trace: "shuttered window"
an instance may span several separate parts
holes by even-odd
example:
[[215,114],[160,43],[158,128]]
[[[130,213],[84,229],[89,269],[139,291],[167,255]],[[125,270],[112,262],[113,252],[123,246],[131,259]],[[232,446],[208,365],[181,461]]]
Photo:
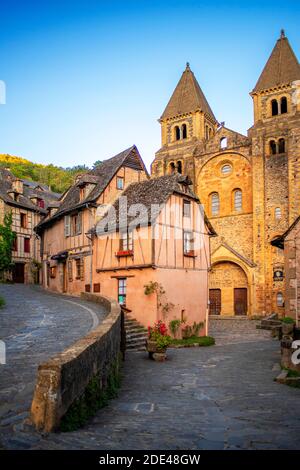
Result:
[[65,237],[67,237],[71,235],[71,229],[70,216],[68,215],[67,214],[64,218],[64,229]]
[[26,253],[30,253],[30,238],[24,238],[24,252]]

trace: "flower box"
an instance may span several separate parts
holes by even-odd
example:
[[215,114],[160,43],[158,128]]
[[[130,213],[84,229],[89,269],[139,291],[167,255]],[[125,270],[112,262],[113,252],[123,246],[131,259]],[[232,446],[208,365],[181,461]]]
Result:
[[194,257],[198,256],[196,255],[194,250],[191,250],[187,252],[184,252],[184,256],[190,257]]
[[133,250],[121,250],[115,253],[116,257],[120,257],[133,256]]

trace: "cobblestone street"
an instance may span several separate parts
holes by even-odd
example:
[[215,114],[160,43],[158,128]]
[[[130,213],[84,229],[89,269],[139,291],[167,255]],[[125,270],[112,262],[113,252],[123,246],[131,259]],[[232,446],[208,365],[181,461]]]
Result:
[[[122,387],[118,397],[110,402],[109,406],[99,411],[85,427],[75,432],[41,436],[25,423],[26,408],[30,402],[32,390],[28,384],[34,377],[35,370],[27,365],[30,349],[22,349],[25,343],[20,342],[20,349],[14,348],[13,356],[18,368],[15,373],[13,366],[4,377],[20,375],[19,381],[12,383],[10,404],[15,403],[16,408],[3,412],[3,367],[1,365],[2,415],[0,439],[4,448],[25,449],[250,449],[298,449],[300,445],[300,421],[294,407],[299,399],[299,390],[278,384],[273,381],[279,371],[279,343],[271,338],[269,332],[256,329],[256,321],[243,320],[212,320],[210,332],[216,339],[216,346],[205,348],[170,349],[166,363],[158,363],[148,360],[146,352],[128,352],[124,363]],[[36,304],[19,290],[12,301],[16,307],[22,295],[24,309],[15,314],[20,326],[20,333],[33,315],[29,315],[29,304],[37,308],[36,315],[46,316],[51,324],[38,334],[35,328],[32,343],[39,351],[34,360],[36,364],[56,350],[68,344],[90,329],[93,323],[87,312],[81,312],[66,304],[60,326],[57,326],[57,312],[65,298],[34,291]],[[41,303],[52,312],[48,318],[48,314],[40,312]],[[44,335],[48,338],[49,350],[41,339]],[[51,325],[57,331],[51,341]],[[56,313],[51,310],[54,298]],[[13,335],[7,324],[7,334]],[[15,392],[19,399],[12,399]],[[20,380],[24,372],[25,381]],[[64,334],[68,330],[68,339]],[[13,308],[7,305],[12,313]],[[25,398],[22,404],[23,393]]]
[[36,286],[27,286],[21,285],[0,285],[0,295],[5,298],[6,306],[0,310],[0,339],[6,343],[6,365],[0,365],[0,446],[3,433],[8,434],[14,424],[16,428],[28,415],[28,411],[32,399],[38,365],[52,355],[62,350],[87,333],[98,324],[104,314],[100,308],[88,302],[66,296],[57,295],[46,292]]

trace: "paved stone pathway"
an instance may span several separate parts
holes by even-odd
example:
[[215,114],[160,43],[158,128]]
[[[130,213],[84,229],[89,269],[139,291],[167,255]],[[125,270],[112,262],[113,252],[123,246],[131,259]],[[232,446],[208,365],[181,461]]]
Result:
[[149,360],[145,352],[132,352],[127,354],[123,370],[123,381],[119,396],[97,414],[83,429],[70,433],[60,433],[42,436],[35,432],[20,419],[8,427],[2,421],[2,444],[4,448],[27,449],[146,449],[300,449],[300,420],[297,410],[300,394],[300,390],[277,384],[273,380],[279,369],[279,342],[270,338],[269,332],[256,329],[256,322],[247,320],[212,320],[210,332],[216,339],[217,345],[206,348],[170,349],[166,363],[157,363]]
[[[6,365],[0,364],[0,448],[6,437],[23,426],[23,421],[27,418],[33,394],[38,364],[70,345],[78,339],[86,334],[99,323],[105,314],[100,305],[96,305],[76,298],[49,293],[37,286],[13,285],[6,285],[0,284],[0,295],[6,299],[6,306],[0,310],[0,340],[4,341],[6,346]],[[15,440],[15,435],[11,438]]]

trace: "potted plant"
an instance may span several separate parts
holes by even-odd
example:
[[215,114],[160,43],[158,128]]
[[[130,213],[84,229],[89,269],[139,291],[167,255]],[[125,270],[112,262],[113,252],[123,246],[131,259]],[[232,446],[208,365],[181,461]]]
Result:
[[289,317],[285,317],[281,319],[282,325],[282,332],[283,336],[288,336],[292,334],[294,329],[295,321],[293,318]]
[[167,333],[168,331],[166,325],[160,320],[152,327],[149,326],[148,329],[147,350],[149,354],[149,358],[153,359],[157,361],[164,361],[166,358],[166,350],[171,342],[171,337]]

